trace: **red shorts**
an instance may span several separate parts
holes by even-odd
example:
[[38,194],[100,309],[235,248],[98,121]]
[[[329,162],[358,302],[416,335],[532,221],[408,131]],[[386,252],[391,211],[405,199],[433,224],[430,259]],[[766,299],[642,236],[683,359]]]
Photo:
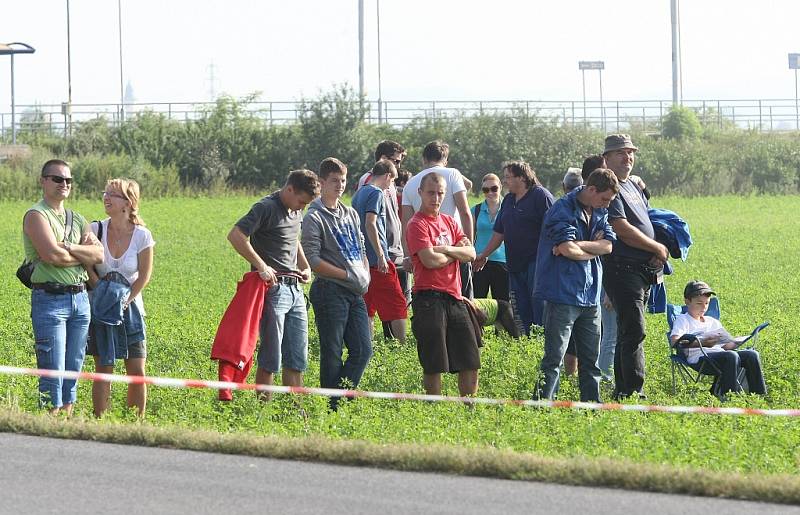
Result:
[[395,264],[388,261],[388,272],[384,274],[374,267],[370,267],[370,282],[368,291],[363,296],[370,319],[377,312],[381,321],[401,320],[407,318],[407,308],[406,299],[400,286]]

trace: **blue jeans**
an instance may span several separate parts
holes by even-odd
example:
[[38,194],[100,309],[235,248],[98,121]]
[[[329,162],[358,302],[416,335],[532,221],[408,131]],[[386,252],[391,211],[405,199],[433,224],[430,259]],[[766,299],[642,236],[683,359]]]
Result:
[[[52,294],[38,289],[31,292],[31,317],[35,341],[35,348],[38,368],[43,369],[63,371],[81,371],[84,359],[90,318],[90,309],[87,292],[72,294]],[[52,378],[42,377],[39,381],[40,404],[59,408],[66,404],[72,404],[76,401],[77,380],[73,379]]]
[[540,299],[534,298],[535,276],[536,262],[534,260],[530,262],[525,270],[517,272],[509,272],[509,285],[514,294],[514,298],[518,316],[522,324],[523,333],[529,336],[532,324],[543,326],[543,310],[544,302]]
[[[320,383],[322,388],[341,388],[345,379],[353,387],[357,386],[372,355],[372,349],[366,305],[361,295],[352,292],[333,282],[318,278],[312,284],[309,295],[314,311],[320,346]],[[342,362],[343,347],[347,347],[348,355],[346,361]]]
[[301,372],[307,368],[308,335],[306,306],[304,295],[300,285],[293,285],[278,283],[269,288],[266,294],[260,325],[260,345],[257,358],[258,366],[267,372],[276,373],[283,367]]
[[581,402],[600,402],[599,392],[600,370],[597,365],[601,327],[599,306],[584,307],[548,302],[545,304],[544,321],[544,354],[541,364],[541,370],[544,376],[541,394],[541,398],[554,399],[558,393],[560,372],[560,366],[571,337],[573,335],[578,358],[580,397]]
[[614,358],[617,341],[617,315],[613,308],[607,309],[601,303],[600,310],[601,308],[602,334],[600,344],[600,351],[598,361],[598,366],[601,371],[603,380],[613,380],[613,368]]

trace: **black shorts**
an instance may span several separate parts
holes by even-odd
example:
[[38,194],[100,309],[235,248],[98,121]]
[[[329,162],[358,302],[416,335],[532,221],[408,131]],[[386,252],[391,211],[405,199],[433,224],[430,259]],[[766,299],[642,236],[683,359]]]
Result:
[[412,331],[416,339],[419,360],[425,374],[431,374],[480,369],[480,357],[477,340],[466,305],[453,297],[440,292],[420,291],[414,295],[412,302]]

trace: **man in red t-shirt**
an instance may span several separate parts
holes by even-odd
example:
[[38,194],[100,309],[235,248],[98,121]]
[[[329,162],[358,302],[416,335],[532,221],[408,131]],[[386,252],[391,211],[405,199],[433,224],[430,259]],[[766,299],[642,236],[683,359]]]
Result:
[[414,274],[412,331],[416,339],[419,359],[423,369],[426,394],[441,395],[441,372],[459,373],[459,391],[462,396],[473,395],[477,392],[480,363],[478,341],[468,309],[461,296],[460,262],[472,262],[475,258],[475,248],[452,217],[438,212],[446,192],[445,178],[434,171],[423,178],[418,190],[421,198],[421,209],[414,214],[407,226],[406,238],[411,257]]

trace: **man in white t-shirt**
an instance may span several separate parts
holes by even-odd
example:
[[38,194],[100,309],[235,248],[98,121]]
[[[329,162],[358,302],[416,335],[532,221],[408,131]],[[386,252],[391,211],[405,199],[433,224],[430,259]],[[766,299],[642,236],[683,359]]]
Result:
[[[424,169],[409,180],[405,188],[402,203],[403,244],[405,257],[403,265],[405,269],[410,271],[411,267],[409,255],[405,238],[407,225],[412,216],[421,209],[421,199],[418,191],[421,186],[422,180],[428,173],[435,172],[444,177],[446,184],[446,194],[439,208],[440,212],[453,217],[471,241],[473,233],[473,219],[467,197],[468,188],[473,184],[461,174],[459,170],[446,167],[449,155],[449,145],[444,142],[437,140],[429,143],[424,147],[422,155]],[[471,268],[471,263],[461,263],[462,295],[469,298],[473,297],[472,291]]]

